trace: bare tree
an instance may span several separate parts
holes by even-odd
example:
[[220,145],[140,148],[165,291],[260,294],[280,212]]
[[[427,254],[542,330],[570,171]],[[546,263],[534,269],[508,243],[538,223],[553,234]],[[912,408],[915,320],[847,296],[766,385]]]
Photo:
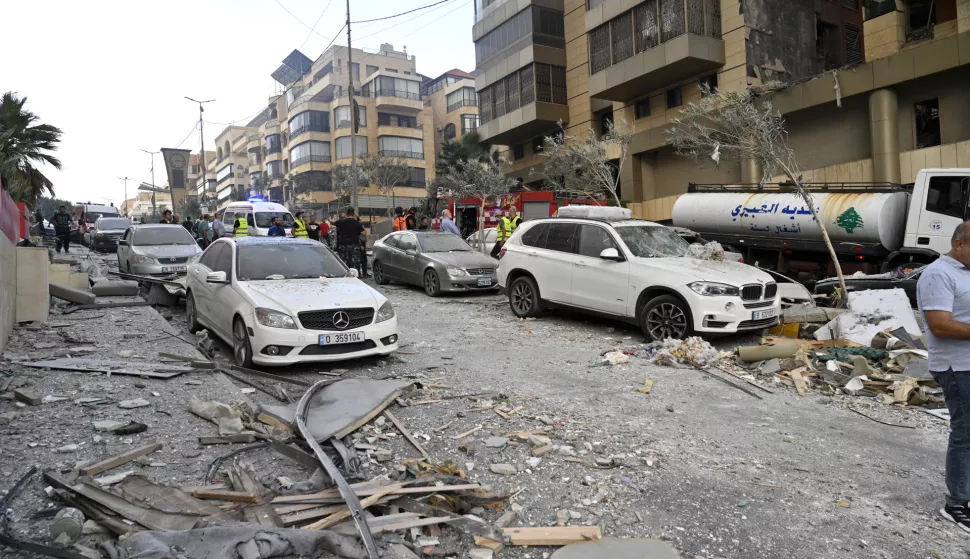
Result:
[[[411,170],[403,160],[375,153],[365,155],[358,164],[360,171],[370,184],[374,184],[385,197],[393,199],[395,186],[405,184],[410,180]],[[391,215],[393,203],[387,207],[387,216]]]
[[332,189],[336,198],[351,197],[354,191],[367,184],[366,178],[359,164],[357,168],[357,180],[353,181],[353,171],[351,166],[344,164],[335,164],[332,168]]
[[621,203],[618,194],[620,182],[620,171],[628,155],[632,134],[623,121],[616,125],[610,120],[607,131],[599,139],[591,128],[584,139],[566,134],[560,122],[561,134],[544,137],[542,150],[539,154],[544,164],[541,176],[551,189],[585,196],[594,199],[604,196],[612,198],[619,207]]
[[484,215],[487,202],[491,200],[497,201],[500,196],[508,193],[518,184],[516,180],[504,174],[503,169],[506,162],[502,159],[494,160],[488,159],[483,161],[471,161],[459,160],[455,165],[449,166],[447,173],[440,177],[442,186],[445,190],[450,191],[452,198],[461,198],[472,197],[477,199],[480,204],[478,215],[478,228],[481,250],[486,253],[485,244]]
[[755,104],[755,96],[750,92],[717,93],[704,86],[702,90],[702,100],[692,103],[680,111],[681,116],[673,120],[667,130],[668,139],[678,153],[697,161],[713,160],[716,164],[723,160],[740,161],[753,159],[762,166],[761,184],[767,183],[777,170],[786,175],[793,185],[796,193],[810,210],[814,220],[818,224],[822,239],[830,254],[843,295],[848,294],[840,264],[824,223],[819,217],[813,195],[802,181],[792,149],[787,145],[787,134],[783,117],[767,100]]

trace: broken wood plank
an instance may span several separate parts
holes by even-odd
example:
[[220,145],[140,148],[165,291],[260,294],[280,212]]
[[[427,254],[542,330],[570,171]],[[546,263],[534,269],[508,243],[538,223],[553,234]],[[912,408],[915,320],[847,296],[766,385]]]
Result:
[[205,445],[240,444],[246,444],[256,442],[256,435],[249,433],[251,434],[239,434],[224,436],[218,436],[198,437],[199,443]]
[[764,399],[761,396],[741,385],[737,385],[715,373],[695,365],[694,368],[729,386],[733,387],[760,400]]
[[453,420],[441,426],[432,429],[432,431],[436,433],[440,433],[444,431],[454,423],[454,420]]
[[346,505],[337,505],[322,507],[314,505],[309,505],[314,508],[284,514],[281,509],[277,509],[277,513],[281,516],[284,526],[290,526],[330,515],[346,508]]
[[368,522],[371,527],[372,534],[401,530],[426,526],[430,526],[455,521],[450,517],[433,517],[431,518],[416,518],[409,520],[404,520],[389,524],[383,524],[375,525]]
[[483,547],[492,550],[496,554],[501,552],[505,547],[503,542],[480,536],[475,536],[474,539],[475,545],[479,547]]
[[511,416],[519,412],[524,409],[524,406],[516,406],[508,412],[506,413],[510,416]]
[[[462,485],[453,485],[418,487],[403,487],[394,491],[393,495],[418,494],[428,494],[441,492],[462,491],[481,489],[481,484],[464,484]],[[339,500],[341,495],[334,489],[329,489],[317,493],[304,495],[290,495],[273,498],[273,504],[310,502],[315,500],[334,499]],[[352,487],[355,494],[359,497],[369,496],[380,493],[387,487],[392,487],[387,485],[375,486],[371,485],[363,487]]]
[[565,527],[534,527],[508,528],[504,529],[504,535],[512,545],[533,546],[563,546],[575,543],[602,539],[602,534],[599,526],[569,526]]
[[493,410],[495,413],[501,417],[506,420],[510,420],[511,419],[510,415],[509,415],[502,411],[497,407],[493,408]]
[[482,429],[482,426],[477,426],[477,427],[458,435],[451,436],[452,439],[460,439],[469,436]]
[[200,499],[211,500],[221,500],[234,502],[255,503],[258,501],[258,495],[244,491],[206,489],[199,489],[192,492],[191,495]]
[[794,382],[797,393],[801,396],[808,394],[808,388],[807,383],[802,375],[802,374],[807,368],[804,367],[796,369],[787,372]]
[[292,427],[288,424],[266,413],[261,413],[257,416],[257,420],[264,424],[272,426],[286,431],[293,435],[294,432]]
[[308,469],[312,472],[314,472],[321,467],[316,458],[307,453],[302,450],[290,445],[285,444],[279,441],[271,441],[269,444],[271,449]]
[[114,468],[132,461],[142,456],[150,454],[162,448],[163,444],[155,442],[143,445],[130,450],[115,456],[85,467],[79,469],[79,474],[83,476],[88,476],[95,475]]
[[413,402],[410,403],[411,406],[428,405],[442,402],[444,400],[438,399],[431,399],[429,400],[425,400]]
[[[349,517],[351,514],[350,508],[346,508],[319,521],[302,528],[307,529],[320,530],[331,526]],[[375,494],[360,501],[360,507],[362,510],[377,503],[381,498],[398,490],[403,489],[405,484],[397,483],[383,488],[380,492]]]
[[404,426],[393,413],[388,410],[384,410],[385,415],[403,435],[419,452],[428,462],[431,462],[431,458],[425,449],[421,445]]

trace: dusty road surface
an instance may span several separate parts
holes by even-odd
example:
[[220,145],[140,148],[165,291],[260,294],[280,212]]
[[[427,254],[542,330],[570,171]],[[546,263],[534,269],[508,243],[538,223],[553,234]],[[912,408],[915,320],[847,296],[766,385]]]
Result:
[[[962,558],[970,556],[970,536],[940,518],[946,425],[919,410],[894,409],[860,398],[799,395],[780,385],[758,399],[691,370],[649,365],[639,359],[617,366],[599,365],[602,351],[639,344],[642,339],[637,329],[566,313],[547,313],[532,321],[515,320],[501,295],[429,298],[416,289],[395,285],[381,288],[394,303],[401,324],[402,350],[391,358],[298,367],[272,371],[312,383],[324,377],[319,372],[339,372],[344,377],[409,378],[421,386],[390,409],[421,442],[437,465],[451,460],[474,481],[514,495],[505,506],[519,512],[513,526],[555,526],[558,514],[571,525],[599,524],[606,536],[659,538],[667,541],[687,559],[819,558]],[[11,398],[0,399],[0,414],[12,414],[0,422],[0,490],[8,490],[29,465],[62,472],[156,439],[166,446],[147,459],[126,467],[152,481],[173,486],[201,485],[207,465],[233,448],[199,445],[196,437],[215,435],[215,426],[185,411],[191,396],[228,403],[247,399],[257,404],[278,403],[264,393],[244,394],[246,386],[202,370],[168,380],[27,369],[14,361],[47,357],[82,346],[90,357],[157,361],[158,351],[197,356],[186,333],[182,312],[144,307],[62,315],[56,308],[42,331],[17,330],[0,362],[1,382],[68,399],[19,409]],[[43,480],[38,475],[10,505],[13,534],[45,543],[48,518],[34,519],[36,512],[61,506],[47,497]],[[419,455],[399,434],[370,423],[358,435],[384,434],[374,445],[393,452],[390,461],[366,460],[366,476],[398,475],[402,462]],[[308,472],[264,448],[245,455],[265,485],[276,490],[280,475],[300,481]],[[91,422],[108,419],[146,422],[147,432],[126,436],[96,433]],[[446,526],[439,547],[465,558],[472,538]],[[496,557],[546,558],[555,548],[507,548]],[[553,451],[537,458],[523,431],[534,431],[551,439]],[[879,424],[847,410],[849,404],[876,418],[916,427],[908,430]],[[125,411],[117,402],[144,397],[151,405]],[[74,399],[101,396],[108,402],[78,405]],[[515,474],[492,473],[492,465],[512,465]],[[753,337],[718,339],[724,349]],[[649,395],[635,391],[647,378],[655,382]],[[227,359],[232,352],[217,342],[217,358]],[[29,557],[25,553],[0,548],[3,557]],[[92,548],[102,536],[92,535],[81,541]],[[501,513],[490,509],[480,514],[494,521]],[[60,453],[56,449],[78,443],[75,451]],[[299,387],[286,386],[291,395],[299,396]]]

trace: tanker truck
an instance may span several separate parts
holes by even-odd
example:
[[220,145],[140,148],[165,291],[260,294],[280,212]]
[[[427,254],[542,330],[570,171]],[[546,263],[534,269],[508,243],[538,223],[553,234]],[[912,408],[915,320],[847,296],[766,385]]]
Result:
[[[888,183],[812,183],[805,185],[812,191],[817,216],[824,223],[845,275],[860,271],[867,274],[889,271],[901,265],[916,266],[928,263],[950,250],[950,239],[956,226],[967,219],[970,196],[970,169],[922,169],[917,175],[915,183],[904,185]],[[808,285],[835,274],[834,266],[812,213],[790,183],[758,185],[699,184],[690,183],[687,193],[677,200],[672,211],[673,225],[691,229],[743,255],[745,262],[786,274]]]

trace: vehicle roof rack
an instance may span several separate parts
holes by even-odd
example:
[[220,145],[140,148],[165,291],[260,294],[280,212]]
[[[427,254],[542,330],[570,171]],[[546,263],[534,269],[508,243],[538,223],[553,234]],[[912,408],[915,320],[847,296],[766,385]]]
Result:
[[[901,184],[889,182],[807,182],[803,184],[813,192],[861,192],[872,193],[903,192],[912,191],[913,183]],[[789,182],[769,183],[699,184],[692,182],[688,184],[688,193],[705,192],[725,192],[754,193],[789,192],[793,193],[796,191],[794,183]]]

